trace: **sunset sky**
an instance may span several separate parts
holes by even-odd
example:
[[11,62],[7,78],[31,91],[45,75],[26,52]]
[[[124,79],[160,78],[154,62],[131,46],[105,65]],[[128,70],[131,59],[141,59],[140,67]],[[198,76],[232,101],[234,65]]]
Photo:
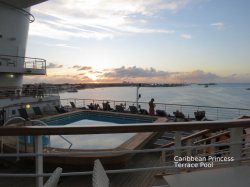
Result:
[[37,18],[35,22],[30,24],[29,36],[26,56],[42,58],[47,59],[47,76],[25,78],[25,82],[75,83],[98,82],[120,82],[124,81],[137,82],[165,83],[216,82],[250,82],[250,0],[244,0],[114,0],[52,0],[32,7],[31,13]]

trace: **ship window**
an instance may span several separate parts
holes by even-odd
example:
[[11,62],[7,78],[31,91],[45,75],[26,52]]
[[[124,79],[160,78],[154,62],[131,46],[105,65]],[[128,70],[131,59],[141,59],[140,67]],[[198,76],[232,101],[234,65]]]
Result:
[[16,110],[12,110],[12,115],[15,115],[16,114]]

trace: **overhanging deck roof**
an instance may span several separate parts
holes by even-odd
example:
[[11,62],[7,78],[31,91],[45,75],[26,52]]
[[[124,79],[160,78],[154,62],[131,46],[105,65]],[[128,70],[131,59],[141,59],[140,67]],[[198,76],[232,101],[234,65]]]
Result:
[[40,3],[47,1],[48,0],[0,0],[0,2],[14,6],[18,8],[27,8]]

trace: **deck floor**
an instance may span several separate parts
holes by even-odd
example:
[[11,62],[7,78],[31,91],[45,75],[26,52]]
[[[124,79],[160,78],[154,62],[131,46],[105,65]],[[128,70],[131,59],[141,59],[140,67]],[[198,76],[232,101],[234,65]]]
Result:
[[[144,171],[142,172],[138,172],[119,174],[109,174],[108,176],[110,180],[112,187],[149,187],[160,185],[165,185],[166,183],[163,177],[158,177],[154,175],[160,171]],[[138,154],[131,159],[124,168],[132,168],[152,166],[160,166],[159,158],[159,154],[153,153],[148,153],[146,154]],[[72,186],[77,187],[92,187],[92,176],[75,176],[73,177],[61,177],[58,187],[70,187]],[[9,187],[31,187],[35,186],[35,178],[0,178],[0,186]],[[25,162],[17,165],[9,163],[1,159],[0,164],[0,173],[30,173],[34,172],[34,168],[25,167]],[[46,178],[43,180],[46,181]]]

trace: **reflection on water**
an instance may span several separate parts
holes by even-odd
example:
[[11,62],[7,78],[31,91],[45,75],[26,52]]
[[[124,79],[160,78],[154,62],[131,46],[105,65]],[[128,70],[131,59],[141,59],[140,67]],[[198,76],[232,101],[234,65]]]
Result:
[[[121,134],[106,134],[86,135],[64,135],[64,137],[72,143],[72,145],[71,149],[110,149],[115,148],[117,147],[136,134],[137,133],[123,133]],[[51,147],[60,148],[64,148],[66,149],[70,147],[69,143],[68,143],[58,136],[51,136],[50,139],[50,145]],[[107,122],[103,122],[91,120],[81,120],[76,122],[75,122],[68,125],[66,126],[87,125],[99,125],[97,126],[104,125],[116,125],[118,124]]]
[[[186,104],[197,105],[216,106],[227,107],[246,108],[250,108],[250,92],[245,89],[250,87],[250,84],[219,84],[217,85],[212,85],[207,88],[203,86],[194,85],[181,87],[143,87],[139,89],[139,92],[142,96],[140,100],[141,101],[149,102],[150,98],[154,98],[156,103],[165,103]],[[104,88],[88,89],[80,90],[76,93],[60,93],[61,98],[69,98],[92,99],[122,100],[135,101],[136,99],[136,87],[107,87],[109,88]]]

